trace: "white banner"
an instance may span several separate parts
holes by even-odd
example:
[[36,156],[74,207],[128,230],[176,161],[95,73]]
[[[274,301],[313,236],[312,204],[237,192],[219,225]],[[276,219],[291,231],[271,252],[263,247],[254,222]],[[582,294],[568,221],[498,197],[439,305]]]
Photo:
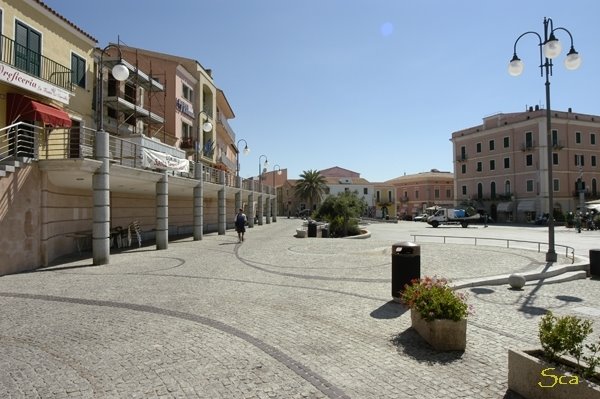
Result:
[[168,154],[155,151],[144,148],[142,150],[142,163],[143,167],[153,169],[172,170],[185,173],[189,173],[189,160],[178,158]]
[[69,104],[70,97],[70,93],[66,90],[20,71],[7,64],[0,62],[0,81],[6,82],[19,87],[43,96],[56,100],[65,104]]

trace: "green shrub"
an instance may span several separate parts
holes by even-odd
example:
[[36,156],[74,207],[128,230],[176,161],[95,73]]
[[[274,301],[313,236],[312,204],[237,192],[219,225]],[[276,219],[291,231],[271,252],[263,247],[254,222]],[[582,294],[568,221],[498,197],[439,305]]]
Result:
[[[572,316],[555,317],[550,310],[541,320],[539,324],[539,338],[545,356],[551,361],[557,362],[560,357],[567,354],[573,357],[577,362],[580,375],[586,378],[594,375],[596,366],[600,363],[600,357],[597,356],[600,351],[600,341],[596,344],[584,344],[585,339],[593,332],[591,321]],[[582,358],[588,366],[581,364]],[[584,348],[589,351],[584,355]]]

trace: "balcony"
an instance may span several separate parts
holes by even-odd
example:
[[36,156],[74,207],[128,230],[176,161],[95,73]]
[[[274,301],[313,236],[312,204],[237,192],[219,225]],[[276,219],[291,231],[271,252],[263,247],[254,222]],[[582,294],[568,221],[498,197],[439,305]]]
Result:
[[468,158],[467,155],[468,154],[459,154],[461,155],[457,155],[456,160],[458,162],[466,162]]
[[0,35],[1,61],[29,75],[45,81],[72,92],[74,91],[71,79],[71,69],[39,54],[24,46],[18,44],[6,36]]
[[532,141],[526,141],[526,142],[522,144],[521,149],[524,152],[529,152],[533,151],[535,147],[535,143]]
[[231,143],[235,143],[236,137],[236,136],[233,130],[230,126],[227,120],[220,111],[219,113],[218,111],[218,116],[217,114],[218,119],[217,121],[220,126],[222,126],[229,136],[231,141]]
[[194,140],[190,137],[183,137],[180,143],[180,148],[182,149],[189,150],[194,149]]
[[558,150],[560,150],[564,148],[564,146],[561,141],[553,141],[552,144],[553,149]]

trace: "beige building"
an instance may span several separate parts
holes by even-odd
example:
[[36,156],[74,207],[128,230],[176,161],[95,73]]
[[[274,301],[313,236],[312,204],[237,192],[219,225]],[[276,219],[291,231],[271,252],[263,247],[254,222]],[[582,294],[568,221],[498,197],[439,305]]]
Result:
[[[235,137],[226,123],[234,114],[222,91],[215,87],[209,72],[193,60],[171,57],[172,69],[158,69],[159,61],[140,57],[138,51],[111,44],[100,50],[93,37],[38,0],[0,0],[1,45],[0,74],[0,238],[0,275],[36,268],[48,264],[62,255],[92,250],[94,264],[108,264],[111,248],[120,247],[131,232],[134,237],[139,232],[144,241],[155,240],[157,249],[166,249],[170,236],[193,235],[194,240],[201,239],[203,232],[224,232],[232,226],[236,208],[243,203],[260,206],[262,201],[273,201],[275,192],[269,185],[259,187],[235,177]],[[196,135],[199,146],[190,151],[183,143]],[[112,68],[122,63],[122,81]],[[201,165],[191,161],[198,154]]]
[[[548,144],[552,147],[552,168],[553,212],[559,220],[566,212],[575,211],[582,201],[598,198],[598,181],[600,177],[598,162],[600,155],[600,116],[581,114],[569,111],[551,111],[551,142],[547,141],[546,110],[535,107],[523,112],[492,115],[484,118],[481,125],[454,132],[452,138],[454,157],[454,170],[456,199],[458,203],[463,202],[472,203],[486,211],[496,220],[527,222],[549,212],[548,161]],[[580,178],[586,186],[581,194],[577,184]]]
[[394,186],[397,200],[396,213],[399,218],[411,218],[426,211],[426,208],[434,206],[451,207],[454,205],[454,184],[452,172],[444,172],[433,169],[430,171],[409,175],[405,175],[386,181],[385,184]]

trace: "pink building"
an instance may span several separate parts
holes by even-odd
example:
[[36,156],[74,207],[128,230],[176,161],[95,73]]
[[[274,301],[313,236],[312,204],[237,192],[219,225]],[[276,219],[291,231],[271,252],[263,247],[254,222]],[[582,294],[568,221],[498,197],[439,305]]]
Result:
[[[548,186],[548,145],[552,145],[553,211],[558,219],[567,212],[576,210],[586,200],[598,198],[598,180],[600,176],[598,161],[600,154],[600,116],[573,113],[570,108],[567,112],[551,111],[551,141],[547,141],[546,111],[536,106],[522,112],[494,115],[483,118],[483,124],[454,132],[451,139],[454,152],[454,188],[457,204],[466,203],[488,212],[493,219],[500,221],[531,221],[543,214],[549,213]],[[578,181],[583,182],[583,186],[578,186]]]

